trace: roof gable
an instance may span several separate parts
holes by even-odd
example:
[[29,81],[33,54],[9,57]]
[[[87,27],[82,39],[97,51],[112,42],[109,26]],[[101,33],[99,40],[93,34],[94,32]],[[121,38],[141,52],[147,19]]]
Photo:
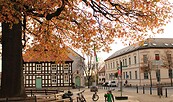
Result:
[[119,56],[122,55],[138,50],[144,49],[155,48],[173,48],[173,38],[149,38],[143,41],[141,41],[137,43],[126,47],[117,51],[107,58],[105,61]]
[[53,50],[50,50],[46,48],[43,47],[45,46],[39,45],[35,45],[35,46],[31,48],[26,50],[23,54],[23,58],[24,62],[38,62],[45,61],[43,62],[48,61],[50,62],[51,61],[59,62],[62,61],[60,62],[65,61],[72,61],[70,62],[74,61],[68,56],[69,51],[65,49],[61,48],[57,48]]

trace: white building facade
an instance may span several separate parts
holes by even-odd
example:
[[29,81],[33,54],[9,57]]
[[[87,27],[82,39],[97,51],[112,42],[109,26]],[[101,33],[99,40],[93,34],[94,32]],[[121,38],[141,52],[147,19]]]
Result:
[[[118,73],[118,69],[120,68],[120,62],[122,62],[122,80],[124,84],[126,79],[127,80],[129,85],[149,85],[151,82],[152,80],[152,84],[159,84],[158,83],[164,84],[172,82],[170,80],[172,73],[172,68],[173,48],[173,38],[150,38],[143,42],[141,42],[138,44],[132,45],[124,48],[118,51],[117,51],[106,59],[105,62],[105,71],[106,81],[114,80],[115,78],[115,73]],[[151,76],[151,81],[150,78],[150,74]],[[159,80],[156,79],[160,79],[160,82],[159,82]]]
[[98,84],[103,84],[105,81],[105,66],[103,66],[98,72]]

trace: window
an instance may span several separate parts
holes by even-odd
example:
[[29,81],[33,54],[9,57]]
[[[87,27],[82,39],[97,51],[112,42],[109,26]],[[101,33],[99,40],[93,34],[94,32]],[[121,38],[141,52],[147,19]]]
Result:
[[159,54],[155,54],[155,60],[160,60]]
[[108,69],[110,69],[110,61],[108,64]]
[[129,56],[129,65],[131,65],[131,58]]
[[111,61],[111,70],[113,67],[113,63]]
[[148,79],[148,71],[144,71],[144,79]]
[[118,69],[119,66],[118,61],[116,61],[116,66]]
[[113,70],[115,67],[115,62],[113,62]]
[[143,55],[143,63],[145,63],[146,64],[148,60],[148,59],[147,55]]
[[111,79],[114,79],[114,75],[115,74],[111,73]]
[[123,58],[123,66],[125,66],[125,63]]
[[113,78],[111,76],[111,72],[109,75],[109,79]]
[[[169,79],[170,78],[173,78],[172,74],[172,69],[170,69],[168,71],[169,75]],[[172,77],[171,77],[171,76],[172,76]]]
[[52,83],[57,83],[57,79],[55,75],[53,75],[52,78]]
[[36,64],[36,69],[37,71],[41,71],[41,64]]
[[125,80],[125,72],[123,72],[123,76]]
[[134,58],[134,64],[137,64],[137,60],[135,55]]
[[135,71],[135,79],[137,79],[137,71]]
[[52,70],[56,70],[56,64],[52,64],[51,66]]
[[168,65],[170,66],[168,66],[170,69],[172,62],[172,61],[171,57],[172,59],[171,54],[167,54]]
[[131,71],[129,71],[129,79],[132,79]]
[[69,81],[69,77],[66,73],[64,76],[64,83],[68,83]]
[[127,66],[127,59],[125,59],[125,66]]
[[63,70],[68,70],[69,69],[69,65],[68,64],[64,64],[63,68],[65,69]]
[[129,76],[127,72],[126,73],[126,78],[127,80]]
[[156,74],[157,81],[160,81],[160,70],[158,70],[157,69]]

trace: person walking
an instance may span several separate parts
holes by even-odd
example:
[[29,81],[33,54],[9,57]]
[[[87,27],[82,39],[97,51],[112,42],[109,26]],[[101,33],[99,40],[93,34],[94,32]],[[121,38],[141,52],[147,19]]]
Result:
[[126,87],[128,82],[126,79],[124,86]]
[[108,91],[107,92],[104,96],[105,98],[105,102],[114,102],[114,97],[111,91],[110,90]]

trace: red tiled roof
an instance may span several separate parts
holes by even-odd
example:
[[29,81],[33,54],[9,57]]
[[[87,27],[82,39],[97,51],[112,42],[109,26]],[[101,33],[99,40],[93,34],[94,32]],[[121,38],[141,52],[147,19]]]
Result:
[[[43,62],[48,61],[55,61],[56,63],[57,59],[59,61],[74,61],[69,57],[67,56],[67,52],[66,54],[64,53],[58,53],[60,54],[54,53],[57,51],[51,51],[53,52],[44,49],[44,52],[43,49],[41,49],[37,50],[37,46],[41,47],[38,45],[35,46],[29,49],[24,53],[23,54],[23,58],[24,62],[36,62],[40,61],[38,62],[45,61]],[[59,49],[57,48],[57,50],[61,50]]]

